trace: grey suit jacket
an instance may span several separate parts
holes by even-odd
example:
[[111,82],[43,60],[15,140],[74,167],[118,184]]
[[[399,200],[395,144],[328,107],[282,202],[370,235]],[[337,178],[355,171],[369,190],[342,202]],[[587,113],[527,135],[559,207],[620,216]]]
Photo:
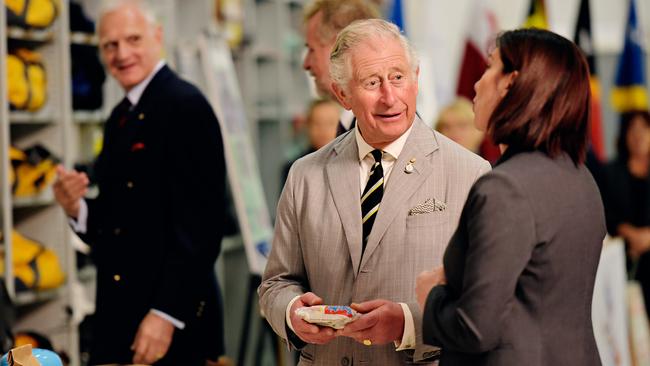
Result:
[[463,366],[492,365],[507,366],[595,366],[600,364],[591,323],[591,305],[594,282],[605,232],[604,210],[596,184],[585,166],[576,167],[567,155],[552,159],[540,152],[521,152],[498,164],[492,172],[482,177],[471,190],[458,227],[445,253],[444,260],[447,285],[434,287],[428,297],[423,317],[424,341],[443,348],[440,366],[458,365]]
[[[414,352],[396,352],[393,345],[367,347],[342,336],[323,346],[308,345],[301,351],[301,364],[332,365],[347,364],[362,365],[401,365],[409,358],[422,359],[432,348],[422,346],[420,313],[414,292],[415,278],[420,271],[441,265],[443,251],[457,224],[462,207],[473,182],[491,168],[486,161],[432,130],[417,119],[386,184],[384,196],[363,257],[359,177],[358,147],[353,132],[348,132],[318,151],[298,160],[292,167],[278,204],[272,250],[259,291],[261,308],[273,328],[282,338],[287,339],[285,316],[286,306],[295,296],[311,291],[323,298],[325,304],[342,305],[380,298],[408,304],[413,315],[419,348]],[[409,210],[431,198],[445,202],[446,210],[409,216]],[[403,169],[411,158],[416,158],[413,174],[407,174]]]

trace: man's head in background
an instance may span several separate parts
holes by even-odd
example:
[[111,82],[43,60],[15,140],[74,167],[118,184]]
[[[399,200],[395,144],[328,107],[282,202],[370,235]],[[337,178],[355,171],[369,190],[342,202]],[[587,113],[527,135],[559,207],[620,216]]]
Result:
[[339,121],[340,107],[334,100],[328,99],[319,99],[312,102],[309,108],[306,121],[307,131],[310,147],[317,150],[326,145],[336,137],[337,129]]
[[307,51],[302,67],[309,72],[314,79],[320,97],[330,97],[334,99],[331,89],[331,80],[329,74],[330,54],[336,39],[338,32],[354,21],[362,19],[376,18],[380,17],[379,11],[373,1],[363,0],[314,0],[305,8],[305,39]]
[[143,81],[152,72],[162,56],[162,47],[163,35],[162,28],[156,23],[153,11],[144,1],[111,0],[104,3],[101,10],[98,30],[100,51],[103,60],[110,73],[126,91]]
[[471,101],[463,97],[459,97],[441,111],[435,126],[436,130],[473,152],[478,153],[480,148],[481,142],[483,141],[484,133],[476,128],[474,124],[474,113]]

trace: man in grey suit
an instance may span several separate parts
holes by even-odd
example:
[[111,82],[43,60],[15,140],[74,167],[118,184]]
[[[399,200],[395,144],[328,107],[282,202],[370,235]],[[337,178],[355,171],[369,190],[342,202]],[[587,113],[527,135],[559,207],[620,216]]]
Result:
[[[418,61],[408,42],[394,25],[378,18],[354,22],[340,32],[331,55],[330,71],[333,89],[340,103],[357,117],[357,126],[316,152],[298,160],[291,169],[278,205],[273,247],[259,291],[261,308],[274,330],[293,347],[301,349],[300,364],[331,365],[400,365],[410,361],[434,361],[436,349],[422,344],[421,317],[414,291],[416,275],[422,270],[441,264],[442,254],[458,222],[460,213],[470,188],[475,180],[490,169],[487,162],[427,127],[415,114],[418,85]],[[340,331],[304,322],[295,312],[299,307],[318,305],[351,305],[363,315]]]

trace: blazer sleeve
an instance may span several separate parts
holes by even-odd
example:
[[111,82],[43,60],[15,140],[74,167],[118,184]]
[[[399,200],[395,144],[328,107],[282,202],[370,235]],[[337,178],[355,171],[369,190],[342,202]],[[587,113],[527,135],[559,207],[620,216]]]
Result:
[[261,284],[258,289],[260,308],[276,333],[296,348],[301,348],[304,344],[297,342],[297,337],[293,335],[286,325],[286,309],[290,301],[296,296],[301,295],[307,291],[308,285],[303,258],[299,233],[298,218],[295,202],[296,177],[294,164],[290,170],[278,204],[272,248],[265,270]]
[[226,170],[221,132],[218,121],[209,103],[198,90],[193,89],[174,101],[175,107],[165,124],[165,159],[168,164],[169,173],[163,183],[168,194],[166,209],[169,213],[166,222],[161,229],[167,232],[163,245],[167,246],[162,265],[163,271],[161,280],[152,285],[156,287],[152,307],[182,321],[192,314],[195,305],[189,300],[196,284],[196,276],[206,276],[214,272],[214,263],[220,251],[225,211],[225,184]]
[[[492,172],[479,180],[472,189],[463,211],[459,231],[465,230],[468,239],[466,244],[452,241],[451,245],[467,245],[464,259],[464,270],[462,287],[459,294],[453,295],[448,286],[436,286],[429,293],[423,313],[423,336],[425,343],[441,346],[442,348],[467,353],[481,353],[492,349],[498,345],[508,308],[507,304],[513,299],[518,278],[528,263],[536,242],[535,222],[528,199],[525,194],[512,178],[499,172]],[[453,272],[455,268],[444,268],[447,273]]]

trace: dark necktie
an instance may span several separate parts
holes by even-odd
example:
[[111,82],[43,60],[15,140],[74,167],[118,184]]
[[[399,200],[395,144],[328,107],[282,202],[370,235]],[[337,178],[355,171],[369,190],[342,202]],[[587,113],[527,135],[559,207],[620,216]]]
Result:
[[363,232],[363,249],[364,251],[370,233],[379,209],[380,203],[383,196],[383,188],[384,182],[383,169],[381,164],[382,152],[383,151],[375,149],[371,153],[375,161],[370,170],[370,176],[363,192],[361,199],[361,205]]
[[128,115],[131,109],[132,105],[128,98],[124,97],[123,99],[118,105],[116,109],[117,115],[118,125],[119,127],[123,127],[128,119]]

